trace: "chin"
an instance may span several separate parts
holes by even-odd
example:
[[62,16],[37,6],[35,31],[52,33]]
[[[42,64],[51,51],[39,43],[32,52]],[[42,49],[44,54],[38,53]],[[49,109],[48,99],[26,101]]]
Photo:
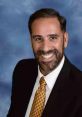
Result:
[[57,61],[54,61],[50,62],[40,62],[40,65],[39,63],[41,71],[47,75],[48,74],[54,70],[58,65]]

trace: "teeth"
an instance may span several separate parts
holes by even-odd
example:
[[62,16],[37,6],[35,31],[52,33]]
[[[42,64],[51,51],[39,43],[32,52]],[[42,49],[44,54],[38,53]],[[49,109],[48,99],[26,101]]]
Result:
[[48,59],[53,56],[52,52],[51,54],[41,55],[46,59]]

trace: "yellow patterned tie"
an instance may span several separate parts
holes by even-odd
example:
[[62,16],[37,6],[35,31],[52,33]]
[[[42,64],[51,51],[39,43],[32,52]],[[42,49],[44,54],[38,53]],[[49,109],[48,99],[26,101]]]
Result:
[[34,99],[31,110],[30,115],[29,117],[41,117],[44,107],[46,94],[46,83],[43,77],[40,79],[40,86],[36,92],[35,95]]

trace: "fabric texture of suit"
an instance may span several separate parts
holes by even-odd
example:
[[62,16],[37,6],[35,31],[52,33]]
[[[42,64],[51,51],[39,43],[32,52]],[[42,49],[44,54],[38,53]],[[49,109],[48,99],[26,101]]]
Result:
[[[82,117],[82,72],[78,70],[75,66],[70,63],[66,57],[65,62],[61,71],[53,88],[47,103],[43,112],[42,117]],[[26,60],[21,60],[16,66],[13,75],[12,88],[11,103],[9,111],[7,117],[25,117],[26,112],[28,105],[32,92],[35,82],[38,72],[38,65],[35,59],[30,59]]]

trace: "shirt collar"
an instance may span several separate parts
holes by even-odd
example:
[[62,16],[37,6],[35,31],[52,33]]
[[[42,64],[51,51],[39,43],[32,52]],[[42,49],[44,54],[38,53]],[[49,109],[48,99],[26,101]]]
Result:
[[[45,80],[47,84],[48,88],[49,86],[50,91],[53,87],[60,72],[63,66],[65,59],[64,55],[60,63],[57,67],[56,69],[55,69],[47,75],[45,76],[44,77]],[[40,72],[39,65],[38,67],[38,78],[40,78],[44,75]]]

